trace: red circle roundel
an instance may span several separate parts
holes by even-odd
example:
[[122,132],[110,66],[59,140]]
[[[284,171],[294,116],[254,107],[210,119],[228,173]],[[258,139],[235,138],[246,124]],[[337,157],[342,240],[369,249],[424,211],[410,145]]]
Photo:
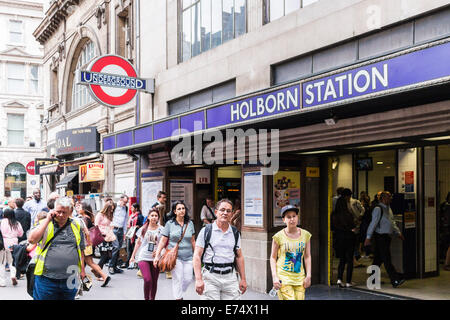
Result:
[[[133,78],[137,78],[137,74],[132,64],[122,57],[115,55],[106,55],[98,58],[91,63],[90,71],[92,72],[113,75],[123,76]],[[135,89],[130,89],[90,84],[92,85],[89,85],[91,92],[98,102],[113,107],[120,106],[128,103],[135,97],[137,90]]]
[[26,171],[31,175],[35,175],[35,163],[34,161],[30,161],[26,166]]

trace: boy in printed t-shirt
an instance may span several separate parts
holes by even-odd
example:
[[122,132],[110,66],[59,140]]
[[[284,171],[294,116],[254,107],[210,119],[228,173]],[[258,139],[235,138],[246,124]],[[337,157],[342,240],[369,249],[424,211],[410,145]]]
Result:
[[273,236],[272,249],[270,262],[274,288],[279,289],[278,296],[280,300],[305,300],[305,289],[311,286],[311,266],[310,243],[311,234],[307,231],[297,227],[299,219],[299,209],[291,205],[288,205],[282,208],[281,214],[286,227]]

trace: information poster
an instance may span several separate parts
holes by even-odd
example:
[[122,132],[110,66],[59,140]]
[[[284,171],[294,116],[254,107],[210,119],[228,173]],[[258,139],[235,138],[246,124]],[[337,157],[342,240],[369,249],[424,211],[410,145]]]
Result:
[[263,183],[262,174],[259,170],[258,172],[248,172],[244,173],[244,226],[250,226],[263,227]]
[[193,189],[194,183],[193,185],[193,180],[170,180],[170,198],[171,204],[178,200],[182,200],[186,204],[190,218],[193,219]]
[[278,171],[273,180],[273,218],[274,226],[279,226],[284,224],[281,217],[281,208],[287,205],[292,205],[300,208],[300,172],[290,171]]
[[157,201],[157,196],[158,192],[163,190],[163,181],[161,180],[153,180],[149,181],[142,181],[142,195],[141,199],[142,207],[142,214],[147,217],[149,210],[150,210],[152,205]]

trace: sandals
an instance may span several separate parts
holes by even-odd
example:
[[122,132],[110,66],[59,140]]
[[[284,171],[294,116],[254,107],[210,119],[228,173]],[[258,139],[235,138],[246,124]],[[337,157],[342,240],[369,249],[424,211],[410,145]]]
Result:
[[101,286],[102,287],[106,287],[110,281],[111,279],[110,275],[109,277],[108,275],[104,282]]

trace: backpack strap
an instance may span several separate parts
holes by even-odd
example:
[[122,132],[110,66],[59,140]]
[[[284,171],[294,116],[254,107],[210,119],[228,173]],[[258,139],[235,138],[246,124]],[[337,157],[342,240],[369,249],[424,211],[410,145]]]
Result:
[[[210,241],[212,232],[212,224],[208,224],[204,227],[205,229],[204,238],[205,244],[203,254],[202,252],[201,262],[203,262],[203,260],[206,250],[210,245]],[[214,251],[212,248],[212,247],[210,248]]]

